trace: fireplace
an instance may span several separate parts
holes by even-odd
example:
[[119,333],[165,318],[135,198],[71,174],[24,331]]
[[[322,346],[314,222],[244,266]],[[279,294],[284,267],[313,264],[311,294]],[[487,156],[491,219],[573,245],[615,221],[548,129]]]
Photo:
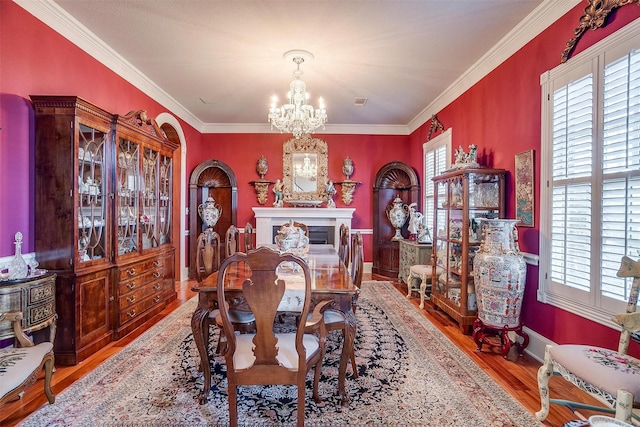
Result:
[[337,251],[339,242],[339,229],[342,224],[347,225],[351,230],[351,221],[355,208],[304,208],[300,207],[290,208],[283,208],[253,207],[256,220],[256,245],[274,244],[274,238],[280,226],[291,220],[295,220],[306,224],[310,230],[310,239],[315,243],[324,243],[333,244]]

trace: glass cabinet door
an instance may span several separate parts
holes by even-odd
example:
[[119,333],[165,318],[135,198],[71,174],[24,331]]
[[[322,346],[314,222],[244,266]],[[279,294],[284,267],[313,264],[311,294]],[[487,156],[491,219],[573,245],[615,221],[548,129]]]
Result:
[[138,251],[139,186],[138,180],[139,174],[139,145],[124,138],[119,138],[116,157],[116,187],[117,191],[116,204],[116,224],[118,228],[117,235],[117,255],[122,255]]
[[80,123],[78,127],[78,150],[77,154],[78,162],[77,180],[78,226],[77,260],[79,264],[105,258],[107,253],[106,238],[109,232],[106,228],[106,197],[107,169],[104,164],[106,144],[108,140],[108,132],[95,129]]
[[158,230],[158,196],[157,192],[158,170],[159,157],[158,152],[144,147],[142,185],[142,213],[140,221],[142,240],[142,249],[147,249],[158,246],[158,238],[157,234]]
[[160,159],[160,169],[158,189],[159,200],[158,204],[159,214],[158,232],[159,244],[171,243],[171,221],[172,193],[172,158],[161,154]]

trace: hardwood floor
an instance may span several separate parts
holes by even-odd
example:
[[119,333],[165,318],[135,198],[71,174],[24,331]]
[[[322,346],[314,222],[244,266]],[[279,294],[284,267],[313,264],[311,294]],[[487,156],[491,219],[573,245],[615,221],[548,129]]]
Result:
[[[499,354],[497,349],[490,350],[485,347],[482,352],[478,352],[471,336],[463,335],[454,321],[441,311],[436,311],[430,302],[426,302],[424,310],[418,308],[419,300],[415,295],[409,301],[420,311],[499,384],[520,402],[527,409],[533,413],[539,409],[539,399],[536,376],[540,363],[526,354],[514,361],[506,360]],[[58,366],[52,380],[53,393],[59,393],[92,370],[112,355],[118,352],[147,329],[162,319],[194,295],[189,288],[193,282],[182,282],[177,284],[178,298],[162,312],[147,322],[145,326],[118,341],[112,343],[76,366]],[[47,403],[43,390],[43,379],[41,378],[31,386],[21,399],[4,405],[0,411],[0,426],[5,427],[15,426],[30,414]],[[594,403],[594,400],[559,378],[554,378],[551,384],[553,396],[563,395],[566,399],[574,399],[579,396],[584,400]],[[547,426],[561,426],[566,422],[578,418],[566,408],[552,404],[549,417],[543,424]],[[390,280],[386,277],[365,274],[364,280]],[[406,285],[395,283],[395,287],[406,296]],[[579,411],[586,417],[594,413],[584,410]]]

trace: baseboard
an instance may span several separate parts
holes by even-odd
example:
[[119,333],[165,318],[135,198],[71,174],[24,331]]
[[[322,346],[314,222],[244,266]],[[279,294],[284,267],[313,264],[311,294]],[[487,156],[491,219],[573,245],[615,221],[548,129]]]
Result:
[[546,345],[549,344],[554,345],[555,343],[545,337],[530,329],[526,327],[523,327],[524,332],[528,333],[529,339],[529,344],[525,350],[525,354],[526,353],[541,363],[543,362],[544,358],[544,354]]

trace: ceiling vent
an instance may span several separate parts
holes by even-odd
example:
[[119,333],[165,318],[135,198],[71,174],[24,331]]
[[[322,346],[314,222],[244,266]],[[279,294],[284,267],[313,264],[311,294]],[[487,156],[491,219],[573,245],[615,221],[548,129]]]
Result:
[[369,98],[355,98],[355,105],[360,106],[364,106],[366,103],[368,99]]

